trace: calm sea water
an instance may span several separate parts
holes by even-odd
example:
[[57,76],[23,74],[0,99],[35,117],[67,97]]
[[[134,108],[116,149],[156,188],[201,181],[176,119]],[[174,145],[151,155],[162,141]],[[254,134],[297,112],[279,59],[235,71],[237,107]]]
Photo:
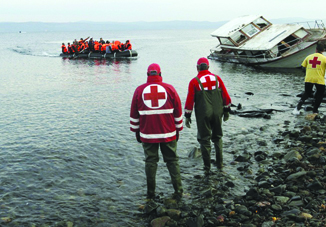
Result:
[[[217,40],[209,35],[214,30],[172,30],[140,31],[91,31],[78,32],[0,33],[1,42],[0,48],[0,217],[2,222],[9,221],[11,226],[27,226],[47,224],[53,226],[71,221],[75,226],[140,226],[143,221],[140,216],[139,205],[144,203],[146,188],[142,147],[136,141],[133,133],[129,131],[129,115],[131,99],[135,88],[146,81],[146,72],[148,65],[155,62],[161,65],[163,81],[172,84],[178,92],[184,105],[189,80],[196,75],[196,64],[198,57],[209,56],[209,50],[217,44]],[[263,71],[239,65],[223,64],[211,61],[210,70],[222,77],[235,105],[241,103],[244,108],[274,108],[285,112],[275,112],[269,120],[259,118],[251,119],[232,116],[224,125],[225,172],[235,176],[238,193],[242,192],[247,180],[238,175],[236,168],[228,164],[234,159],[232,153],[245,151],[254,152],[260,149],[272,152],[278,149],[271,141],[274,135],[285,127],[284,120],[294,121],[291,105],[298,101],[296,94],[302,91],[304,76],[298,72]],[[67,42],[88,36],[110,40],[130,40],[139,55],[137,59],[107,60],[70,60],[59,57],[62,42]],[[189,160],[188,153],[194,147],[198,147],[194,115],[192,129],[183,129],[178,145],[178,149],[185,187],[189,186],[188,180],[195,174],[202,174],[202,160]],[[173,192],[168,173],[164,163],[160,160],[157,179],[157,191],[167,196]],[[264,149],[257,145],[257,140],[265,140],[267,145]],[[246,95],[250,91],[255,95]]]

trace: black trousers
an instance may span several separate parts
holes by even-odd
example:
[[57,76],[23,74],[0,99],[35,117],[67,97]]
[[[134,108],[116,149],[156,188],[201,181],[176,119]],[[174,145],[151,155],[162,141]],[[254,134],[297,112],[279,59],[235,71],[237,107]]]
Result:
[[302,97],[301,98],[299,103],[297,107],[299,109],[301,109],[301,107],[305,101],[305,100],[309,98],[309,97],[312,92],[313,86],[315,86],[317,91],[316,91],[314,107],[313,108],[313,113],[318,113],[318,109],[323,99],[324,94],[325,90],[325,85],[320,84],[308,83],[306,81],[305,86],[305,91]]

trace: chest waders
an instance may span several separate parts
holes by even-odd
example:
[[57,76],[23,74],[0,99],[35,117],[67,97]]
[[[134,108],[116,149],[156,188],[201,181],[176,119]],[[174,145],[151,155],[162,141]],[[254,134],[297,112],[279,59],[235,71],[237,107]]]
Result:
[[176,139],[172,141],[167,143],[142,143],[145,155],[145,169],[147,185],[147,198],[150,199],[155,197],[156,180],[157,164],[159,160],[159,156],[158,151],[160,149],[163,156],[163,159],[168,169],[171,179],[174,190],[174,196],[182,197],[183,189],[181,180],[179,162],[178,163],[179,158],[177,154],[177,144]]
[[223,101],[221,91],[218,87],[218,81],[215,75],[216,83],[216,89],[212,90],[205,90],[201,82],[197,76],[196,78],[202,90],[195,92],[195,113],[197,125],[197,139],[200,144],[201,151],[204,164],[204,168],[205,174],[209,173],[211,165],[211,160],[210,156],[211,150],[211,146],[210,139],[214,144],[216,155],[216,164],[218,169],[221,169],[223,166],[222,135],[223,137],[222,129]]

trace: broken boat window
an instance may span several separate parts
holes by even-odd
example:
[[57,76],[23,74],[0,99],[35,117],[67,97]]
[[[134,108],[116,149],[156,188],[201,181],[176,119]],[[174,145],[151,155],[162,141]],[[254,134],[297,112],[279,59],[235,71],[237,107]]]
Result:
[[228,45],[233,46],[235,45],[231,42],[232,41],[227,38],[219,38],[222,45]]
[[254,24],[250,24],[248,25],[241,30],[250,37],[251,37],[258,33],[259,31],[260,30],[253,25]]
[[306,36],[308,34],[305,30],[301,29],[297,31],[294,33],[294,34],[300,38],[302,38]]
[[290,46],[293,46],[295,44],[299,41],[299,39],[292,35],[289,36],[283,40]]
[[239,31],[237,33],[236,31],[233,35],[232,33],[231,39],[235,41],[236,43],[240,43],[245,40],[247,39],[247,37]]
[[261,18],[259,18],[252,22],[261,29],[262,29],[270,24],[270,23],[265,20],[264,19],[260,17]]

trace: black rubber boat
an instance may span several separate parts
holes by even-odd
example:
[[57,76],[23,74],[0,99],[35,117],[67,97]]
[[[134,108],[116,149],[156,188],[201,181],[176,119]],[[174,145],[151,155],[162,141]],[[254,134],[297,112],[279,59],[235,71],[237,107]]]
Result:
[[107,58],[105,59],[116,58],[124,58],[133,57],[137,57],[138,55],[137,51],[133,50],[126,50],[124,51],[112,53],[104,53],[106,54],[98,53],[88,53],[70,54],[65,54],[61,53],[60,56],[64,58],[83,58],[96,59]]

